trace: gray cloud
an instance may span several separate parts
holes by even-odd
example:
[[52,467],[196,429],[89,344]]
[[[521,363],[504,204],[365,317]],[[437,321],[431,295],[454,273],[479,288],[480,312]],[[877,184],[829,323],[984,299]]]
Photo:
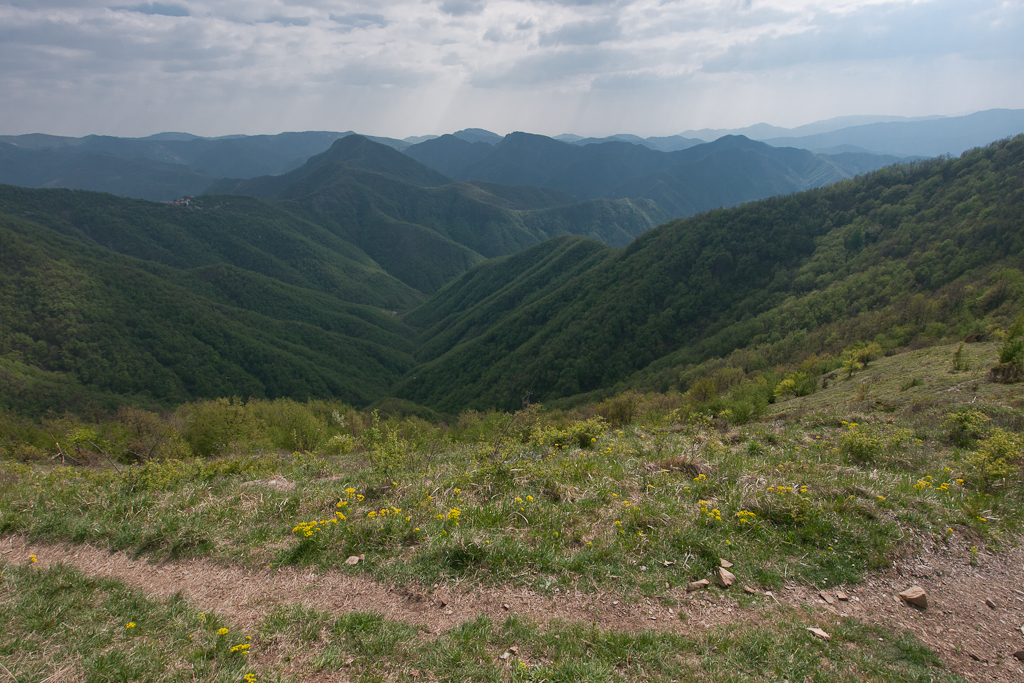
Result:
[[480,70],[473,76],[473,86],[485,88],[518,87],[526,85],[546,84],[582,78],[587,79],[608,69],[630,63],[631,57],[619,51],[585,47],[581,48],[530,55],[509,66],[503,66],[488,70]]
[[475,15],[480,14],[484,9],[487,3],[483,0],[445,0],[439,7],[442,12],[454,16]]
[[177,5],[153,2],[129,7],[115,8],[130,11],[139,12],[145,14],[178,17],[190,16],[189,10],[187,8]]
[[311,22],[310,18],[306,17],[271,16],[261,20],[257,23],[272,23],[284,26],[308,26]]
[[1000,55],[1024,59],[1024,11],[1006,12],[997,23],[978,16],[981,3],[964,4],[954,0],[888,7],[870,7],[852,14],[820,16],[802,32],[785,36],[762,35],[752,42],[735,44],[728,51],[705,62],[702,68],[708,72],[759,71],[830,62],[873,61],[905,58],[918,60],[958,55],[974,58],[994,58]]
[[387,27],[388,23],[384,16],[380,14],[360,13],[353,13],[342,15],[329,14],[330,20],[350,29],[365,29],[374,27],[381,28]]
[[539,43],[541,47],[564,45],[595,45],[622,37],[622,32],[616,19],[610,18],[592,21],[583,21],[567,24],[554,31],[540,33]]

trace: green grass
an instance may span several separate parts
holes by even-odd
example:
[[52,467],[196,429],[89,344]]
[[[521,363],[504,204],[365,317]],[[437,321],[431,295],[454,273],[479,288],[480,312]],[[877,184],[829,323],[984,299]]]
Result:
[[[366,613],[328,614],[296,606],[276,608],[246,633],[211,612],[204,612],[177,596],[154,602],[115,581],[91,579],[68,567],[0,564],[0,616],[8,626],[0,635],[0,655],[9,674],[17,680],[39,680],[58,675],[84,681],[134,680],[145,681],[237,681],[310,680],[342,670],[353,681],[397,680],[480,681],[766,681],[785,680],[872,681],[962,681],[944,670],[935,656],[912,638],[845,619],[826,620],[790,608],[766,611],[757,623],[716,627],[690,637],[656,632],[624,633],[559,622],[538,624],[512,615],[499,624],[483,617],[467,621],[436,637],[421,638],[416,627]],[[812,625],[829,629],[833,640],[824,643],[805,630]],[[248,654],[231,649],[248,644]]]
[[[668,596],[681,584],[708,576],[721,556],[731,559],[742,582],[770,590],[791,579],[820,587],[857,583],[868,572],[887,566],[901,551],[907,528],[939,545],[955,534],[980,547],[996,546],[1018,532],[1023,506],[1015,462],[1008,477],[982,476],[974,449],[954,446],[943,423],[955,402],[918,410],[920,397],[908,396],[902,414],[858,398],[857,376],[824,392],[775,405],[778,419],[736,427],[697,419],[679,423],[677,413],[651,417],[650,422],[602,432],[598,422],[561,422],[531,410],[513,430],[495,434],[500,427],[460,440],[448,432],[419,447],[384,427],[370,451],[339,455],[288,453],[245,454],[214,460],[168,460],[120,469],[36,467],[9,463],[0,466],[0,532],[23,534],[34,540],[70,540],[164,558],[205,556],[257,566],[296,564],[339,569],[349,555],[367,554],[367,561],[357,569],[398,584],[465,580],[591,591],[609,587],[648,596]],[[925,391],[948,398],[929,374],[924,386],[901,392],[899,378],[874,381],[864,372],[878,396]],[[1022,413],[995,396],[974,406],[998,416],[991,424],[1012,424]],[[278,475],[295,485],[280,491],[263,483]],[[869,370],[884,373],[892,357],[874,362]]]
[[[953,345],[877,359],[848,379],[833,379],[826,390],[774,403],[762,421],[742,425],[670,407],[679,401],[644,398],[632,424],[609,429],[583,407],[573,414],[528,409],[516,415],[465,413],[451,429],[416,419],[378,421],[353,412],[335,421],[357,449],[341,454],[276,451],[264,446],[246,446],[214,459],[156,460],[130,466],[96,458],[85,468],[0,461],[0,534],[20,534],[32,541],[86,543],[156,559],[200,557],[257,568],[295,565],[367,575],[389,585],[527,587],[541,593],[610,591],[626,601],[648,599],[672,606],[688,581],[709,577],[721,557],[730,560],[741,584],[768,591],[794,581],[818,589],[853,585],[927,543],[940,550],[954,541],[994,554],[1019,537],[1024,511],[1019,466],[1024,413],[1014,388],[982,381],[997,349],[991,344],[965,347],[971,370],[952,368]],[[936,674],[934,656],[901,634],[882,635],[859,622],[786,611],[766,613],[750,624],[710,630],[694,640],[663,634],[590,633],[581,625],[473,622],[426,641],[412,627],[361,614],[327,615],[290,607],[274,613],[250,635],[279,649],[259,660],[281,679],[344,667],[355,680],[414,680],[413,670],[443,681],[454,668],[471,680],[859,680],[913,680]],[[16,625],[2,647],[47,653],[40,660],[13,659],[25,679],[36,680],[65,661],[111,678],[173,679],[186,669],[213,679],[241,675],[242,668],[220,644],[181,599],[153,604],[116,584],[83,578],[70,570],[7,566],[2,615]],[[836,636],[830,644],[807,639],[806,626],[819,625]],[[740,609],[760,609],[758,599],[733,590]],[[62,623],[81,630],[81,637],[58,639]],[[504,661],[495,659],[514,645],[520,653]],[[348,567],[344,559],[361,553],[366,561]],[[374,664],[383,658],[395,663],[384,673]]]
[[243,635],[212,614],[204,614],[186,603],[179,595],[163,601],[154,601],[116,581],[93,579],[60,564],[43,570],[30,564],[26,567],[0,563],[0,618],[5,626],[0,635],[0,660],[10,676],[19,681],[41,681],[53,675],[64,680],[95,681],[172,681],[181,680],[240,681],[249,670],[245,652],[231,648],[251,642]]

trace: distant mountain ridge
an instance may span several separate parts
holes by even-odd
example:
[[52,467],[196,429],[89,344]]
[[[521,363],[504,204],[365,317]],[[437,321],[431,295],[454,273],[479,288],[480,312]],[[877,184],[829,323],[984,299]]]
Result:
[[895,156],[830,157],[792,148],[777,148],[740,136],[726,136],[712,143],[703,143],[665,153],[645,146],[620,140],[582,145],[520,132],[507,135],[496,144],[468,141],[449,134],[408,147],[404,153],[447,175],[461,180],[478,180],[511,185],[534,185],[556,188],[583,199],[609,198],[650,199],[671,217],[685,217],[704,211],[820,186],[898,161]]

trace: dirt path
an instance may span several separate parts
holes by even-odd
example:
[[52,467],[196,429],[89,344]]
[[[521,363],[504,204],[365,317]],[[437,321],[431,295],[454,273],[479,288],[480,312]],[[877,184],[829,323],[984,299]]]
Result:
[[[9,563],[23,563],[34,553],[42,566],[63,562],[90,575],[114,578],[158,598],[180,593],[198,607],[216,612],[242,629],[252,629],[276,606],[296,604],[328,612],[365,611],[419,626],[426,638],[483,614],[499,622],[512,613],[540,623],[555,619],[596,624],[597,628],[622,631],[654,630],[693,634],[721,624],[756,621],[784,608],[810,604],[820,611],[912,632],[942,658],[948,668],[975,682],[1024,681],[1024,663],[1011,656],[1024,648],[1024,551],[1020,546],[996,556],[980,555],[977,567],[971,566],[968,552],[950,548],[924,553],[898,564],[892,570],[846,590],[849,600],[837,600],[834,589],[827,594],[832,604],[811,587],[788,585],[755,608],[741,607],[736,600],[716,588],[688,594],[678,589],[678,606],[670,608],[647,600],[632,602],[612,593],[543,595],[517,588],[439,586],[435,588],[395,589],[359,574],[291,568],[268,571],[253,571],[200,559],[156,564],[85,545],[31,544],[16,535],[0,538],[0,558]],[[915,583],[928,591],[929,607],[924,611],[904,605],[895,594]],[[742,566],[732,569],[742,580]]]

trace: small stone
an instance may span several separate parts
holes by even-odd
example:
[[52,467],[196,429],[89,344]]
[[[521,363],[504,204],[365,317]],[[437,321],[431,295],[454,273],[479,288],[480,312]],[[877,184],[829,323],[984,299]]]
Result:
[[1022,662],[1024,662],[1024,650],[1020,650],[1016,652],[1012,655],[1012,656]]
[[807,630],[813,634],[813,635],[826,641],[830,641],[831,637],[830,634],[819,628],[813,627],[808,627]]
[[835,603],[835,599],[827,593],[822,590],[819,595],[828,605],[832,605]]
[[720,558],[720,565],[722,568],[729,569],[733,567],[734,565],[726,559]]
[[504,604],[503,603],[502,608],[507,611],[511,609],[509,604]]
[[985,600],[985,605],[994,610],[997,608],[996,604],[992,599],[988,598],[986,599]]
[[735,583],[736,579],[735,575],[730,572],[726,569],[721,567],[716,569],[716,581],[722,588],[727,588]]
[[710,581],[706,579],[702,579],[702,580],[690,582],[686,588],[687,592],[691,592],[703,589],[710,585]]
[[502,660],[506,660],[510,659],[512,655],[509,651],[505,651],[499,658]]
[[345,565],[356,565],[361,561],[362,557],[360,556],[349,556],[345,561]]
[[899,593],[899,598],[911,605],[925,609],[927,608],[927,595],[924,589],[915,585]]
[[743,591],[748,594],[753,595],[757,594],[756,590],[748,586],[744,586]]
[[836,596],[838,600],[843,601],[847,601],[849,600],[849,596],[844,592],[840,590],[836,591]]

